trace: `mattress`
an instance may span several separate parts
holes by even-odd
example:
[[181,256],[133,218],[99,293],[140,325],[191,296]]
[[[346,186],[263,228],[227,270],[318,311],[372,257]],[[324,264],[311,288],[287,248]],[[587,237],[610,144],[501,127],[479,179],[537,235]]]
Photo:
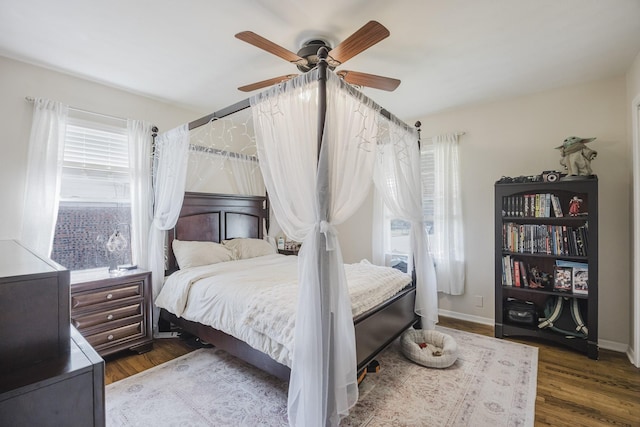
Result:
[[[233,336],[268,355],[278,362],[290,367],[293,353],[295,320],[298,303],[297,257],[273,254],[254,258],[226,262],[180,270],[174,273],[166,279],[162,289],[155,302],[158,307],[163,308],[179,317],[207,325]],[[358,263],[345,264],[345,268],[353,316],[361,314],[391,298],[411,282],[411,276],[395,269],[377,266],[365,260]]]

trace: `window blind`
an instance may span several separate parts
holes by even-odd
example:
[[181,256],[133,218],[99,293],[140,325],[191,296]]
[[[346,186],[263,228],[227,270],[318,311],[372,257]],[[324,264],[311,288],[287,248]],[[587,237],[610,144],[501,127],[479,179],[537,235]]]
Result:
[[127,128],[125,120],[116,120],[84,112],[69,115],[66,131],[62,177],[61,196],[61,201],[116,203],[129,203],[129,169]]

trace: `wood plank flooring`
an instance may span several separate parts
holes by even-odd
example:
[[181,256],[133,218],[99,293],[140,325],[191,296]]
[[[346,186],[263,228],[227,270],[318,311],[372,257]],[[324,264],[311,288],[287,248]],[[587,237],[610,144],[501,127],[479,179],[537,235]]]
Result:
[[[640,427],[640,369],[633,367],[625,354],[600,349],[600,360],[592,360],[576,352],[539,341],[513,339],[509,340],[539,347],[538,377],[535,422],[535,426],[635,426]],[[194,349],[179,339],[162,339],[155,341],[153,351],[139,355],[125,352],[106,358],[106,385],[190,352]],[[493,327],[447,318],[441,317],[439,325],[493,337]]]

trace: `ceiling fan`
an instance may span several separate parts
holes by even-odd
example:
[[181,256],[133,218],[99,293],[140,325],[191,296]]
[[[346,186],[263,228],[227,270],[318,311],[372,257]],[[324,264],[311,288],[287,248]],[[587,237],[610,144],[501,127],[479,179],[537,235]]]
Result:
[[[389,31],[381,24],[375,21],[370,21],[346,39],[333,48],[325,41],[321,39],[313,39],[305,42],[297,54],[290,51],[251,31],[239,32],[235,37],[281,58],[297,66],[300,71],[307,72],[313,69],[318,63],[317,51],[322,47],[326,47],[328,51],[327,63],[329,68],[333,70],[348,60],[384,39],[390,35]],[[353,71],[341,70],[336,72],[345,82],[359,86],[364,86],[389,91],[395,90],[400,85],[400,80],[376,75]],[[248,92],[270,86],[291,79],[297,75],[289,74],[247,85],[237,88],[242,91]]]

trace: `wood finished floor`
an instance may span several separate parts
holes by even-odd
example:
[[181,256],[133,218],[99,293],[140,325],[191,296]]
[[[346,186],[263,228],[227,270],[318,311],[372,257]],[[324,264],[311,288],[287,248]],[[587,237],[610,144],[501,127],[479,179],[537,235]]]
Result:
[[[535,426],[631,426],[640,427],[640,370],[632,365],[625,354],[600,349],[599,360],[595,361],[573,351],[538,341],[529,340],[509,339],[513,341],[538,347],[539,351],[538,376],[535,421]],[[188,353],[194,349],[179,339],[162,339],[155,341],[153,350],[140,355],[125,352],[106,358],[106,385]],[[439,325],[493,337],[493,327],[447,318],[441,317]]]

